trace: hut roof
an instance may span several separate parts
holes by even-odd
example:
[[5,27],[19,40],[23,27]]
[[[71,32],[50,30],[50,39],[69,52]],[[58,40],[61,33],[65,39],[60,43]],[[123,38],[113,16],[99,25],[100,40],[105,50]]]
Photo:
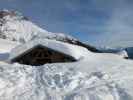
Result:
[[70,56],[77,60],[86,55],[87,52],[89,52],[86,48],[71,44],[65,43],[59,41],[46,39],[37,39],[30,41],[24,44],[19,45],[12,50],[9,57],[9,60],[11,60],[19,56],[29,50],[30,50],[35,47],[39,45],[43,46],[48,48],[59,52]]

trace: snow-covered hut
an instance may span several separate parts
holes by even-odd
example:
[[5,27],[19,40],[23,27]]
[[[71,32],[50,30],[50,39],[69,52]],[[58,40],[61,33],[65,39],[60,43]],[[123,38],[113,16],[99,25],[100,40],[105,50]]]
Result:
[[81,56],[79,55],[82,55],[81,48],[86,51],[88,51],[87,49],[79,46],[73,45],[66,43],[60,42],[55,40],[41,39],[36,39],[38,40],[33,40],[24,44],[22,44],[13,49],[11,52],[9,59],[11,63],[17,62],[22,64],[31,65],[36,65],[34,66],[42,65],[48,63],[67,62],[72,62],[77,61]]

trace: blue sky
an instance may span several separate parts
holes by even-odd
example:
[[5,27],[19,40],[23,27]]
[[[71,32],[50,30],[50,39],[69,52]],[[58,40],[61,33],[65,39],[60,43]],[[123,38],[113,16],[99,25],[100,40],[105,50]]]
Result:
[[0,0],[0,9],[6,9],[17,10],[19,11],[29,18],[38,25],[47,30],[53,32],[61,32],[69,34],[87,43],[97,46],[133,46],[132,44],[133,36],[133,6],[133,0]]

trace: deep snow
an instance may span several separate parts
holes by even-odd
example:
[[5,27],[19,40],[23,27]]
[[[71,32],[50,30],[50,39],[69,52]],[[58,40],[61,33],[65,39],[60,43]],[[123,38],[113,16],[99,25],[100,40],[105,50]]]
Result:
[[113,55],[110,56],[110,57],[103,54],[95,54],[89,57],[90,53],[86,58],[74,63],[64,63],[48,64],[41,66],[35,66],[21,65],[16,63],[12,64],[2,63],[0,65],[0,99],[3,100],[57,100],[132,100],[133,98],[133,94],[132,96],[133,91],[132,87],[133,79],[132,75],[133,69],[132,67],[133,63],[131,60],[126,60],[120,57]]

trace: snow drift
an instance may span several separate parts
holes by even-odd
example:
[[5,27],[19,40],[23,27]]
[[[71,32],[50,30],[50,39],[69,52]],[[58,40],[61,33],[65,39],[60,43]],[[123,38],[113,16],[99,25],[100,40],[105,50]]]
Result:
[[87,73],[83,73],[79,71],[74,70],[74,68],[67,68],[64,66],[49,65],[34,67],[35,66],[30,66],[15,64],[13,65],[6,65],[0,66],[0,99],[3,100],[125,100],[124,97],[127,100],[131,100],[129,95],[125,92],[116,84],[115,84],[107,74],[100,72],[92,72],[89,76]]

